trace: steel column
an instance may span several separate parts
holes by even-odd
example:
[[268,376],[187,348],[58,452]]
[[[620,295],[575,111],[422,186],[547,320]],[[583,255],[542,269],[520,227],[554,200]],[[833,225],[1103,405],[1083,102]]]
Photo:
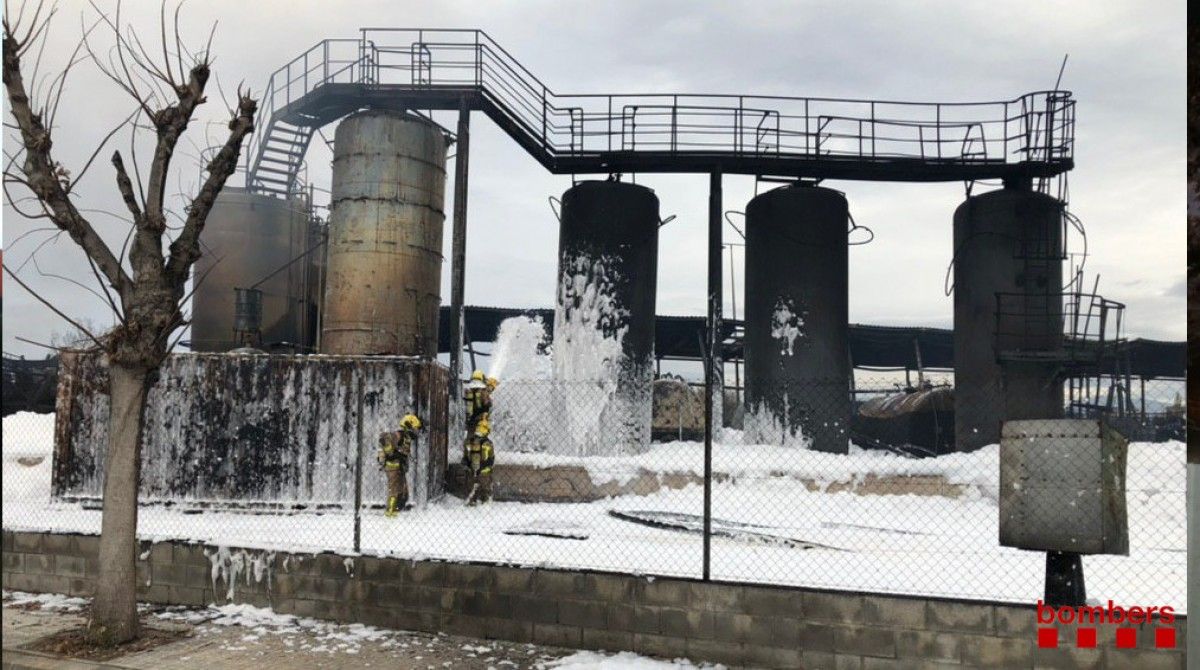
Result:
[[703,561],[702,576],[704,580],[710,580],[711,552],[712,442],[714,427],[714,402],[717,393],[722,393],[720,362],[720,341],[722,298],[722,253],[723,249],[721,217],[722,207],[722,177],[721,168],[717,167],[710,174],[708,249],[708,302],[705,377],[705,438],[704,461],[704,508]]
[[[465,97],[460,100],[457,127],[457,144],[455,166],[453,205],[451,287],[450,352],[450,375],[452,385],[462,378],[462,357],[464,326],[465,246],[466,236],[468,181],[470,108]],[[451,398],[458,396],[457,389],[452,389]]]
[[363,378],[360,372],[357,376],[356,395],[356,450],[355,473],[354,509],[353,548],[356,553],[361,552],[361,520],[362,498],[362,474],[364,441],[363,426],[364,398],[365,391]]

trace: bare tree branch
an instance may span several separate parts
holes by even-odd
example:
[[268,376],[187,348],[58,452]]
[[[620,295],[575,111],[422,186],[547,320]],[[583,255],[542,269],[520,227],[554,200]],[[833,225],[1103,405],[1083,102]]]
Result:
[[10,103],[10,111],[20,129],[22,143],[27,152],[22,169],[28,180],[28,187],[52,212],[51,220],[70,235],[96,263],[111,285],[124,297],[129,290],[130,280],[111,251],[96,232],[87,219],[76,209],[59,177],[60,166],[51,156],[52,144],[49,131],[45,128],[40,117],[32,110],[20,68],[19,54],[23,45],[12,35],[6,16],[4,26],[3,49],[3,81]]
[[185,281],[191,266],[200,255],[198,240],[208,215],[225,181],[236,169],[242,141],[253,129],[257,103],[239,88],[238,115],[229,122],[230,136],[208,165],[209,175],[189,206],[187,220],[179,237],[170,246],[170,258],[167,265],[167,271],[180,286]]
[[113,136],[123,127],[132,120],[133,116],[137,114],[136,109],[132,114],[110,131],[102,140],[90,156],[83,167],[69,184],[67,188],[68,193],[72,191],[74,187],[82,178],[86,173],[99,153]]
[[88,336],[99,347],[103,349],[104,347],[96,336],[55,307],[38,293],[34,291],[13,272],[5,265],[2,267],[6,273],[32,296],[56,314]]
[[63,352],[78,351],[78,349],[67,347],[61,347],[43,343],[19,336],[14,336],[16,340],[51,350],[61,353]]
[[144,215],[141,209],[134,194],[132,183],[127,173],[121,156],[119,151],[114,151],[111,161],[116,170],[116,176],[118,188],[123,200],[133,217],[135,227]]

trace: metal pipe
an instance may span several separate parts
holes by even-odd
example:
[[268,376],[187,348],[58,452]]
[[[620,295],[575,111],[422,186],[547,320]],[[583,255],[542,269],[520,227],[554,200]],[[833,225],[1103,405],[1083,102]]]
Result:
[[[739,245],[733,244],[728,244],[730,252],[730,277],[732,308],[732,317],[735,323],[737,319],[736,280],[733,247]],[[735,358],[734,361],[735,383],[735,388],[740,388],[741,384],[740,377],[740,360]],[[741,396],[740,391],[736,391],[737,404],[741,406]]]
[[457,127],[457,140],[460,146],[456,149],[452,236],[450,346],[450,376],[452,385],[462,378],[462,355],[465,312],[464,307],[466,226],[468,182],[470,106],[464,96],[460,100]]
[[714,391],[721,388],[718,365],[722,299],[722,172],[718,165],[710,174],[708,264],[708,281],[707,356],[705,372],[705,414],[703,554],[702,579],[707,581],[711,578],[712,464],[714,404]]
[[[328,263],[327,257],[325,261],[321,263],[318,269],[317,308],[317,315],[315,331],[315,340],[314,352],[321,352],[322,327],[325,303],[326,268]],[[321,244],[327,244],[328,238],[328,228],[324,227],[318,230],[321,240]]]
[[361,549],[361,517],[362,495],[362,465],[363,431],[364,387],[363,377],[359,375],[357,381],[356,441],[357,443],[355,469],[354,537],[353,540],[354,550],[357,554]]

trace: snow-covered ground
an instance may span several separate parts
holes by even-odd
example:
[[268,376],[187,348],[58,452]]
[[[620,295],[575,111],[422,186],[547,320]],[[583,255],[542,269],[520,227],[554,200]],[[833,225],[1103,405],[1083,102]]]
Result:
[[[149,652],[158,663],[136,652],[122,659],[132,667],[153,667],[162,663],[190,662],[189,667],[280,667],[283,663],[300,667],[364,668],[377,667],[437,668],[458,667],[525,670],[723,670],[723,665],[695,664],[685,659],[657,660],[631,653],[577,652],[551,647],[454,636],[382,629],[362,624],[342,624],[275,612],[271,609],[239,604],[193,608],[178,606],[164,607],[141,603],[139,609],[147,626],[166,621],[176,630],[186,631],[185,640]],[[51,621],[79,621],[84,609],[90,607],[90,599],[4,590],[5,634],[16,628],[30,630]],[[10,630],[11,608],[20,609],[25,617]]]
[[[918,462],[868,451],[840,457],[793,450],[715,446],[715,469],[735,475],[712,486],[713,516],[719,519],[762,526],[755,530],[834,547],[808,550],[713,538],[711,575],[716,579],[1031,602],[1043,593],[1044,555],[998,547],[997,448]],[[362,522],[362,553],[585,568],[646,574],[699,576],[702,562],[700,536],[640,525],[610,517],[609,510],[649,510],[702,514],[703,487],[694,485],[644,496],[623,496],[590,503],[501,503],[469,508],[451,497],[387,520],[377,511],[367,511]],[[1186,608],[1185,444],[1131,444],[1128,471],[1130,557],[1084,557],[1088,595],[1100,601]],[[349,513],[264,514],[229,512],[192,513],[149,506],[139,515],[139,532],[144,538],[181,538],[246,548],[353,551],[353,518]],[[42,529],[94,533],[100,528],[100,511],[49,500],[49,457],[34,465],[21,465],[49,452],[53,422],[42,415],[16,415],[4,419],[3,527],[7,529]],[[796,475],[831,483],[870,474],[936,474],[966,486],[964,496],[870,495],[807,488]],[[660,445],[648,455],[614,457],[612,462],[588,464],[589,470],[620,478],[644,468],[660,471],[690,470],[699,464],[694,443]],[[556,522],[587,540],[504,534],[520,526],[553,527]],[[557,457],[529,455],[529,460]]]
[[720,665],[696,665],[684,659],[678,659],[671,661],[652,659],[629,652],[623,652],[612,655],[596,652],[582,651],[563,658],[545,663],[543,667],[550,670],[683,670],[701,668],[716,670],[725,667]]
[[[744,443],[742,432],[726,429],[714,441],[712,468],[714,472],[739,480],[778,477],[810,480],[824,485],[861,479],[869,473],[877,477],[894,476],[943,476],[947,482],[971,486],[995,498],[999,458],[998,444],[970,454],[951,454],[934,459],[913,459],[878,450],[870,451],[851,445],[849,455],[835,455],[789,446]],[[642,471],[686,474],[702,478],[704,470],[704,444],[700,442],[679,441],[652,445],[646,453],[597,457],[568,456],[536,452],[503,452],[503,462],[538,467],[577,466],[585,468],[596,486],[611,481],[624,483]]]

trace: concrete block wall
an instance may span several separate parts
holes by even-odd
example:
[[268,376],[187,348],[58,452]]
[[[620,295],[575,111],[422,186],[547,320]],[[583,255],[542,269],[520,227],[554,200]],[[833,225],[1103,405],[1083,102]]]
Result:
[[[648,655],[766,668],[1059,668],[1184,668],[1185,618],[1175,619],[1176,648],[1167,650],[1154,648],[1155,625],[1139,625],[1136,648],[1117,649],[1113,626],[1099,626],[1096,648],[1076,648],[1074,626],[1060,626],[1058,649],[1037,648],[1034,606],[844,592],[476,564],[225,548],[173,541],[143,546],[138,567],[140,599],[154,603],[199,606],[230,601],[249,603],[296,615],[391,628],[448,633],[586,649],[629,650]],[[96,573],[97,536],[3,531],[3,589],[90,596]]]

